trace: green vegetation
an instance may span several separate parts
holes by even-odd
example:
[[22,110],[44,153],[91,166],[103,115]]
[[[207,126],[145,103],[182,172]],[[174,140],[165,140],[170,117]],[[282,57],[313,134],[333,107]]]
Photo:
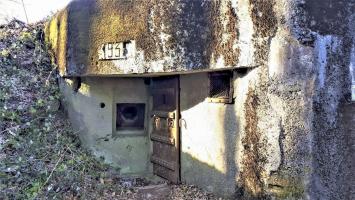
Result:
[[0,29],[0,192],[0,199],[54,199],[73,198],[88,199],[113,198],[117,197],[124,198],[134,198],[135,193],[133,187],[124,187],[124,182],[134,182],[133,186],[147,184],[143,179],[121,180],[115,170],[95,159],[89,152],[81,148],[77,130],[72,129],[62,113],[59,109],[61,96],[58,89],[56,67],[50,64],[50,60],[42,41],[43,35],[42,24],[29,27],[18,21],[13,21]]

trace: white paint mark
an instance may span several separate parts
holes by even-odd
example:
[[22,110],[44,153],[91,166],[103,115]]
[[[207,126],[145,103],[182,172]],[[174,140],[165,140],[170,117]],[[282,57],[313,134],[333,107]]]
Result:
[[216,68],[224,68],[225,66],[224,56],[222,54],[217,60],[215,67]]
[[317,56],[318,76],[319,85],[322,89],[324,87],[326,78],[326,69],[328,58],[327,53],[328,55],[328,50],[331,50],[333,54],[334,53],[336,52],[340,42],[337,37],[336,37],[329,35],[324,36],[318,35],[317,38],[315,45],[315,49]]
[[127,53],[126,58],[127,59],[115,60],[110,61],[119,69],[125,74],[136,73],[145,73],[144,68],[142,68],[144,61],[144,52],[140,51],[138,51],[136,47],[136,43],[133,39],[131,42],[126,44]]
[[239,42],[238,46],[240,50],[240,53],[238,66],[249,66],[253,65],[254,57],[254,50],[255,52],[253,41],[253,37],[254,31],[253,24],[249,7],[249,1],[243,0],[239,0],[241,1],[235,2],[233,0],[232,4],[233,8],[237,9],[237,13],[239,20],[239,30],[243,31],[240,31]]
[[352,84],[351,88],[352,92],[352,101],[355,101],[355,45],[354,43],[351,51],[350,64],[350,66],[349,64],[351,79],[352,77]]
[[152,33],[154,33],[155,29],[155,19],[154,21],[155,17],[155,13],[154,9],[151,9],[149,16],[148,24],[149,26],[149,31]]
[[269,70],[269,77],[271,77],[275,76],[279,74],[282,74],[286,65],[285,60],[286,60],[285,56],[286,48],[289,44],[285,41],[285,37],[282,35],[279,34],[279,33],[273,38],[272,38],[270,46],[270,50],[268,62]]
[[171,36],[172,35],[167,34],[164,32],[163,32],[166,28],[164,24],[162,24],[161,27],[162,32],[159,34],[159,38],[163,49],[163,52],[162,52],[164,56],[166,55],[167,51],[166,44]]

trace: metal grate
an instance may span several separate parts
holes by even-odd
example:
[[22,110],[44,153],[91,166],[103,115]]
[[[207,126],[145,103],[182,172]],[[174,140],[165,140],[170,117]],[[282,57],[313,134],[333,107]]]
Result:
[[225,103],[230,103],[232,102],[232,98],[231,91],[232,93],[231,87],[232,83],[231,82],[232,74],[229,72],[218,72],[214,73],[210,73],[210,79],[209,98],[210,102]]

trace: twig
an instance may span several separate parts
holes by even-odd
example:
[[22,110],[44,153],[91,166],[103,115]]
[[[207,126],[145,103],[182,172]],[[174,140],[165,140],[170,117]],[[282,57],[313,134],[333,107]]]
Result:
[[28,25],[29,23],[27,12],[25,7],[24,0],[20,0],[22,1],[22,4],[26,18],[27,22]]
[[58,67],[54,67],[53,69],[48,76],[45,82],[46,86],[50,85],[49,84],[49,80],[53,73],[57,68]]
[[11,132],[11,129],[18,127],[19,126],[13,126],[15,127],[11,127],[0,132],[0,134],[7,132],[9,132],[11,135],[16,136],[15,134]]
[[[42,186],[41,189],[46,185],[52,176],[58,165],[63,158],[65,154],[63,153],[57,161],[49,176],[47,178],[45,182]],[[61,152],[60,150],[59,153]]]
[[47,178],[45,182],[42,187],[43,187],[47,184],[51,177],[53,173],[56,169],[58,165],[62,159],[64,155],[63,153],[57,161],[49,176]]
[[72,158],[75,158],[73,156],[74,154],[70,147],[66,145],[65,145],[68,150],[70,151]]
[[11,128],[6,129],[0,132],[0,134],[4,133],[12,129],[13,128],[15,127],[11,127]]
[[[43,185],[39,188],[37,193],[35,197],[32,198],[35,199],[36,199],[39,193],[43,188],[49,181],[57,167],[60,162],[63,158],[65,154],[63,153],[57,161],[49,176],[47,178]],[[59,151],[58,154],[59,154],[65,149],[63,149]]]

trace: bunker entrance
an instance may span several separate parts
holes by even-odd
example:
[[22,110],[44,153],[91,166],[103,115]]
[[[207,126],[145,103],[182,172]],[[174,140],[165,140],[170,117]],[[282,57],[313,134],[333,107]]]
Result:
[[151,119],[152,126],[151,139],[153,146],[151,161],[153,164],[153,173],[170,181],[177,184],[180,180],[180,149],[179,126],[178,122],[179,118],[179,77],[164,77],[162,78],[153,78],[151,87],[152,103]]

